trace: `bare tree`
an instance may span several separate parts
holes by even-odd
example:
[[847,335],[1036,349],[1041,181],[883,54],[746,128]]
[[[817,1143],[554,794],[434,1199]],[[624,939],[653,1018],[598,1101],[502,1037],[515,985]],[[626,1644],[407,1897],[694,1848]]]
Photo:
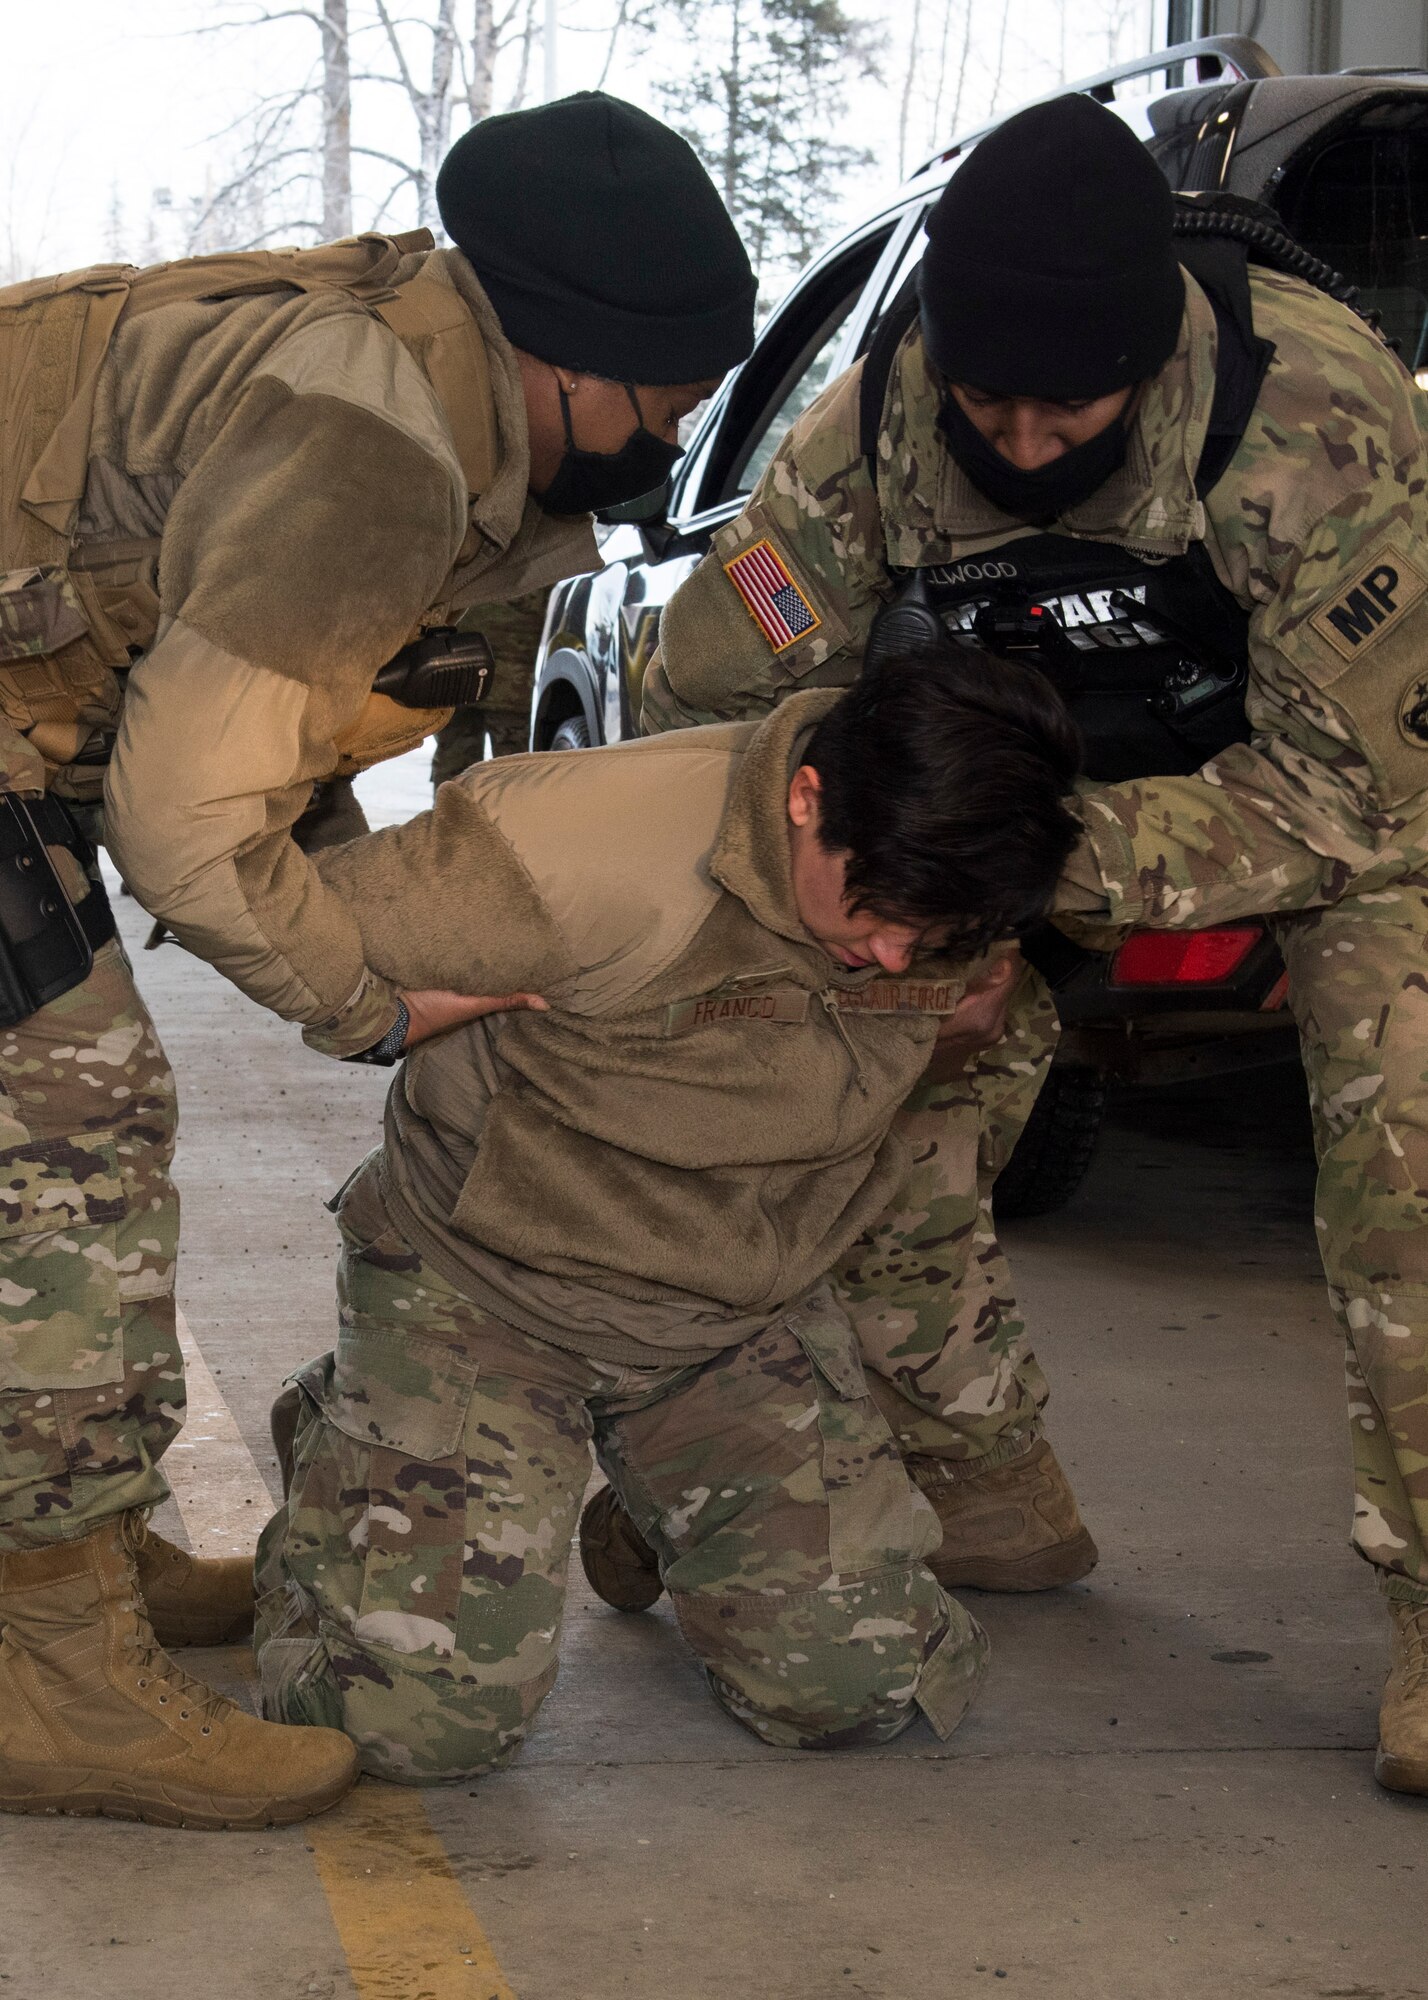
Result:
[[963,34],[957,73],[956,87],[949,128],[955,132],[959,125],[972,43],[975,0],[964,0]]
[[375,9],[396,74],[365,79],[393,83],[405,93],[417,127],[417,157],[413,165],[381,150],[360,146],[352,150],[399,168],[399,179],[383,206],[383,213],[403,183],[410,182],[415,191],[418,225],[439,228],[435,196],[436,176],[448,146],[452,112],[452,91],[457,49],[455,0],[436,0],[435,18],[429,22],[405,22],[426,29],[432,39],[426,83],[418,82],[386,0],[375,0]]
[[[936,82],[930,122],[930,145],[935,148],[943,142],[941,116],[946,80],[948,47],[953,9],[953,0],[944,0]],[[970,12],[970,0],[965,0],[968,12]]]
[[[361,201],[365,226],[381,226],[395,206],[410,199],[419,224],[439,230],[434,185],[456,121],[479,122],[496,110],[501,68],[511,68],[504,109],[523,105],[530,89],[533,48],[542,35],[542,0],[381,0],[205,0],[211,15],[196,32],[212,35],[300,22],[317,31],[312,66],[251,103],[213,142],[233,149],[226,167],[209,178],[203,197],[184,205],[190,228],[186,250],[249,246],[281,236],[330,239],[353,233],[355,177],[363,162],[386,169],[389,178]],[[603,84],[619,49],[652,32],[653,20],[671,0],[608,0],[609,11],[572,29],[599,37],[603,48],[592,65]],[[393,143],[386,130],[373,131],[367,90],[399,91],[415,126],[412,143]]]
[[1000,28],[997,45],[996,66],[991,89],[990,108],[994,114],[999,106],[1006,65],[1006,51],[1010,11],[1010,0],[1003,0]]
[[533,43],[536,37],[536,0],[526,0],[525,15],[519,38],[519,66],[516,82],[508,108],[517,109],[523,106],[529,85]]
[[351,58],[348,18],[348,0],[323,0],[320,25],[322,40],[321,128],[323,236],[331,241],[352,234],[351,122]]
[[112,179],[106,220],[105,241],[107,255],[110,262],[119,263],[127,261],[125,225],[122,200],[117,179]]
[[0,171],[0,284],[19,283],[41,274],[58,169],[52,174],[41,203],[22,173],[21,162],[31,163],[40,155],[38,149],[26,144],[35,114],[33,110],[12,140],[10,152]]
[[493,0],[474,0],[466,94],[471,124],[476,124],[489,115],[493,105],[497,28]]
[[204,22],[193,32],[210,35],[272,26],[292,20],[308,22],[318,33],[317,66],[285,90],[266,94],[214,138],[216,142],[239,135],[239,151],[225,177],[193,205],[189,248],[245,247],[245,239],[230,240],[242,216],[250,221],[276,198],[312,180],[313,149],[304,128],[314,102],[318,109],[318,214],[301,218],[285,202],[283,219],[253,235],[254,243],[281,232],[304,232],[331,239],[353,233],[351,162],[352,79],[349,0],[318,0],[316,5],[271,6],[253,3],[235,17]]
[[909,118],[914,78],[917,71],[922,5],[922,0],[913,0],[912,13],[907,55],[900,98],[898,125],[898,180],[905,178],[908,147]]
[[519,108],[528,87],[532,45],[537,36],[536,0],[506,0],[504,7],[498,7],[493,0],[473,0],[472,24],[469,42],[457,51],[464,71],[464,92],[471,125],[490,115],[495,105],[495,76],[498,57],[513,45],[520,51],[517,78],[508,108]]

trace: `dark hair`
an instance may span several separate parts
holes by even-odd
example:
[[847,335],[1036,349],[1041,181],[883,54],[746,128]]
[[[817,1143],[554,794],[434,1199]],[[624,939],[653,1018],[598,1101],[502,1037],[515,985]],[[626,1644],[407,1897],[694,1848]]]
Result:
[[802,759],[821,780],[819,838],[827,851],[848,854],[846,882],[853,905],[900,923],[947,930],[950,950],[966,958],[1044,918],[1063,864],[1079,836],[1079,825],[1065,804],[1080,765],[1080,740],[1073,719],[1048,679],[1032,666],[950,648],[893,657],[862,677],[816,725]]

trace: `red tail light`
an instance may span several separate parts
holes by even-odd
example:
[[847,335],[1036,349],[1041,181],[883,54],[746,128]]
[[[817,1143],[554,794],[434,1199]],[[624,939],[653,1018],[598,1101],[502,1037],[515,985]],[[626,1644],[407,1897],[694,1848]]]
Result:
[[1209,984],[1225,980],[1239,967],[1265,936],[1262,925],[1246,924],[1179,933],[1148,931],[1135,932],[1116,952],[1110,972],[1112,986],[1155,986]]

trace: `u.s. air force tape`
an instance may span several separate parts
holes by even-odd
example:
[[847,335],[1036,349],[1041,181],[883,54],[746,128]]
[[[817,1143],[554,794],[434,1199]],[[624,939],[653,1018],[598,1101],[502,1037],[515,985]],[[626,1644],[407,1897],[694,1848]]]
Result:
[[[798,1025],[806,1021],[813,995],[804,989],[784,986],[751,993],[714,993],[670,1004],[665,1011],[664,1035],[670,1039],[702,1028],[727,1023],[776,1023]],[[820,997],[841,1012],[946,1016],[954,1012],[965,990],[961,980],[935,981],[885,979],[850,988],[829,987]]]
[[964,981],[923,981],[904,979],[874,980],[857,988],[830,988],[827,998],[841,1011],[859,1011],[945,1015],[954,1011],[965,990]]

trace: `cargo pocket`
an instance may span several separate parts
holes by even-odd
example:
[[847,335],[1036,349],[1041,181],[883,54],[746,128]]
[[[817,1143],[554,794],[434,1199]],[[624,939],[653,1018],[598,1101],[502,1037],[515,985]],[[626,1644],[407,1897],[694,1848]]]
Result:
[[[343,1534],[361,1564],[360,1587],[350,1608],[350,1630],[363,1643],[403,1655],[411,1665],[437,1665],[455,1652],[466,1540],[466,1459],[463,1434],[478,1372],[476,1361],[441,1343],[397,1331],[344,1327],[330,1366],[316,1387],[328,1433],[323,1453],[334,1453],[344,1468],[333,1490],[334,1502],[365,1488],[365,1503]],[[307,1505],[307,1478],[296,1505]]]
[[87,632],[88,623],[77,592],[66,570],[59,567],[44,566],[0,573],[0,662],[9,663],[50,655]]
[[114,1143],[59,1139],[32,1142],[0,1152],[0,1390],[33,1392],[91,1388],[121,1382],[124,1372],[118,1232],[127,1210]]
[[49,566],[0,574],[0,713],[26,737],[38,730],[47,740],[39,746],[50,763],[63,761],[59,750],[72,740],[83,742],[92,731],[116,728],[123,695],[115,669],[129,664],[129,652],[122,633],[112,626],[92,594],[88,580]]
[[832,1570],[841,1579],[916,1562],[937,1547],[939,1532],[933,1511],[906,1475],[895,1439],[869,1393],[853,1330],[841,1308],[824,1291],[787,1316],[787,1323],[812,1366],[817,1397]]
[[931,1727],[940,1740],[949,1738],[975,1698],[989,1664],[990,1644],[982,1627],[955,1599],[945,1598],[949,1626],[926,1661],[917,1680],[915,1700]]

